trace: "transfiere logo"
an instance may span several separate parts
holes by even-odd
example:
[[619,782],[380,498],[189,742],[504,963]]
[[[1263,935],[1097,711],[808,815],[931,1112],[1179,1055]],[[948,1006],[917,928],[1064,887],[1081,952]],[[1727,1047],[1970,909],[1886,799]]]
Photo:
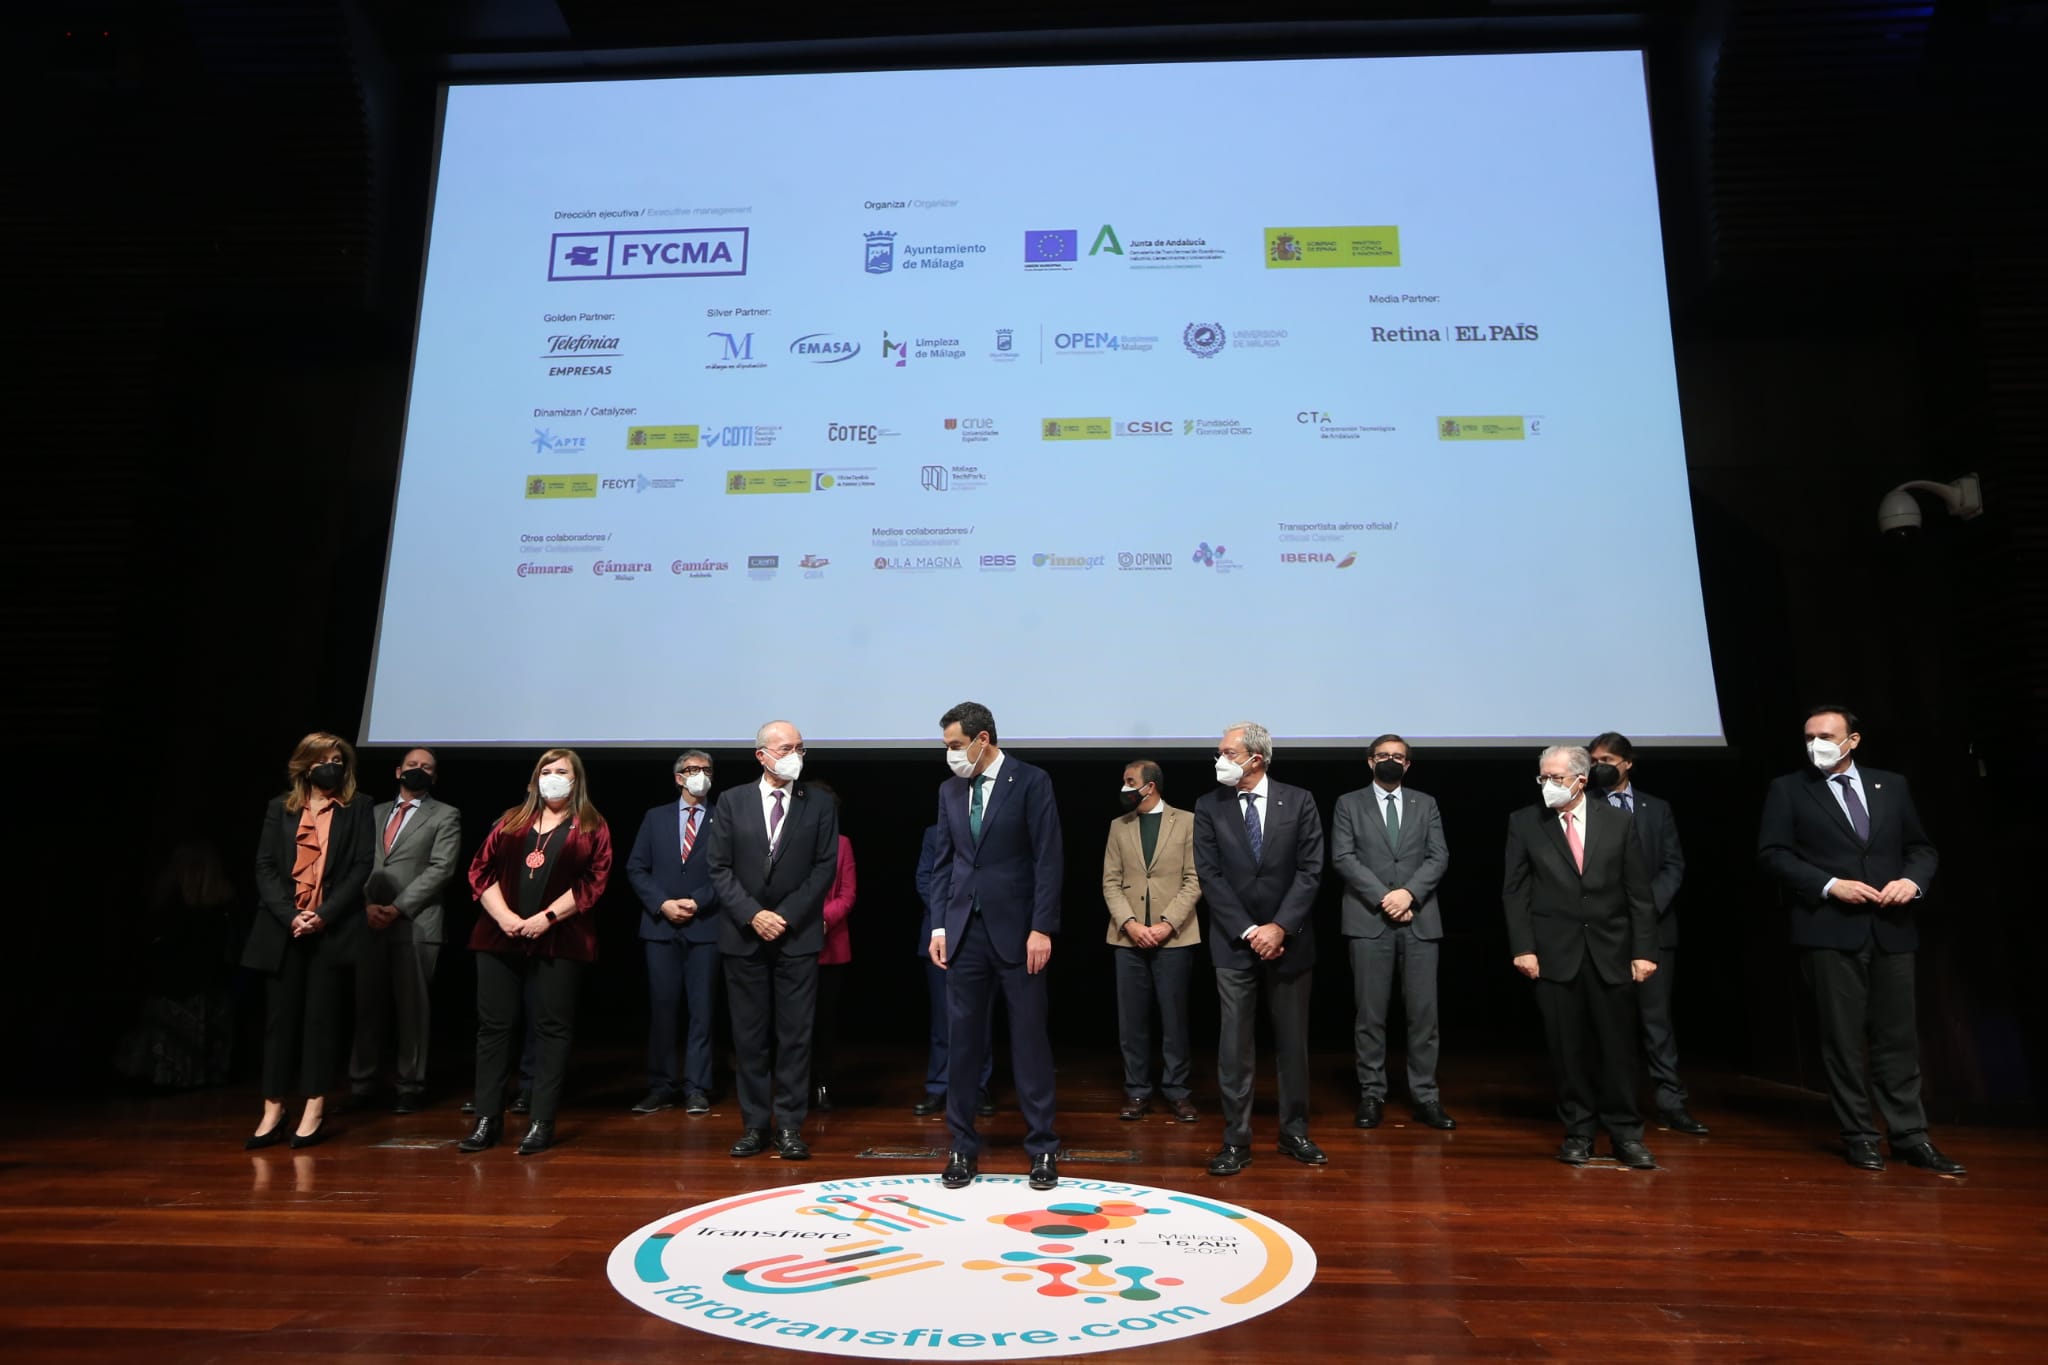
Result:
[[692,1329],[753,1345],[876,1359],[996,1360],[1092,1353],[1180,1340],[1248,1320],[1287,1303],[1313,1280],[1315,1251],[1291,1229],[1242,1207],[1145,1185],[1067,1179],[1053,1196],[1032,1193],[1021,1176],[983,1176],[964,1190],[945,1191],[935,1176],[876,1176],[747,1193],[691,1208],[649,1224],[618,1243],[606,1267],[614,1288],[636,1306]]
[[745,276],[748,266],[749,231],[748,227],[668,230],[556,233],[551,238],[548,279],[553,282],[710,276]]

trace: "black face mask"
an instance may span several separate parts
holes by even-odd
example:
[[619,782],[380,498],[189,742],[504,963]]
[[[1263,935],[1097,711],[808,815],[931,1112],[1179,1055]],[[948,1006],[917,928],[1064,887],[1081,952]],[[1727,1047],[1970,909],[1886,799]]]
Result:
[[1375,764],[1373,771],[1376,779],[1381,783],[1390,787],[1399,785],[1405,777],[1406,765],[1392,759],[1385,759]]
[[1596,763],[1591,767],[1588,780],[1590,787],[1597,791],[1605,792],[1619,786],[1621,781],[1621,772],[1615,764],[1604,763]]
[[1135,810],[1144,797],[1144,792],[1142,788],[1136,790],[1119,792],[1119,799],[1123,809],[1128,812]]
[[333,791],[341,785],[346,772],[345,765],[339,762],[324,762],[313,766],[307,774],[313,785],[323,791]]
[[408,792],[423,793],[433,786],[433,776],[427,769],[419,767],[414,767],[401,770],[398,781]]

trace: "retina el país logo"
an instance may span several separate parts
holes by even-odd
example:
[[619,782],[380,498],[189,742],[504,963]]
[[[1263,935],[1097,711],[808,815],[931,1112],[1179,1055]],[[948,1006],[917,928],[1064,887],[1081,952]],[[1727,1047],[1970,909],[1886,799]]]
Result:
[[548,279],[554,282],[746,275],[748,267],[749,227],[724,228],[556,233],[551,235]]
[[1508,323],[1504,324],[1459,324],[1453,326],[1453,338],[1456,343],[1530,342],[1540,341],[1540,325],[1533,323]]

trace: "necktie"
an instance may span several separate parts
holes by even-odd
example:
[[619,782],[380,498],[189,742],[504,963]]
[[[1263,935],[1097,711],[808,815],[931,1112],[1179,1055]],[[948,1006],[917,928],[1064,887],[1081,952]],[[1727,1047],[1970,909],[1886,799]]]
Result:
[[1610,803],[1628,813],[1632,814],[1632,794],[1625,792],[1610,793]]
[[985,774],[973,778],[971,786],[972,790],[969,813],[971,838],[978,844],[981,835],[984,807],[984,783],[988,780]]
[[1566,812],[1563,817],[1566,838],[1578,870],[1583,874],[1584,854],[1583,842],[1578,830],[1575,815]]
[[1401,826],[1398,793],[1387,793],[1385,797],[1386,807],[1386,831],[1390,848],[1398,848],[1398,844]]
[[1245,802],[1245,827],[1255,863],[1262,862],[1262,852],[1263,842],[1261,822],[1256,809],[1256,793],[1247,792],[1242,794]]
[[682,843],[682,861],[687,862],[696,840],[698,823],[701,810],[698,806],[693,805],[688,808]]
[[784,808],[783,804],[785,793],[779,789],[772,793],[773,806],[768,819],[769,843],[771,852],[775,849],[779,836],[779,829],[784,816]]
[[1859,840],[1867,843],[1870,836],[1868,814],[1848,774],[1844,773],[1832,779],[1841,787],[1850,821]]
[[407,812],[412,808],[413,802],[405,801],[396,804],[386,829],[383,843],[384,851],[388,853],[405,819]]

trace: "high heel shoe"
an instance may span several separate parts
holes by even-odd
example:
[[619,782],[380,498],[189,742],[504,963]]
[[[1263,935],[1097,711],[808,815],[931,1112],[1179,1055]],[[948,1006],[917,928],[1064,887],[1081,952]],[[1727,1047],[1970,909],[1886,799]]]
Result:
[[250,1136],[245,1141],[245,1150],[259,1150],[273,1146],[285,1140],[289,1133],[281,1118],[270,1130]]
[[323,1118],[313,1132],[303,1135],[294,1133],[290,1140],[289,1145],[293,1150],[312,1147],[326,1140],[332,1131],[327,1128]]

